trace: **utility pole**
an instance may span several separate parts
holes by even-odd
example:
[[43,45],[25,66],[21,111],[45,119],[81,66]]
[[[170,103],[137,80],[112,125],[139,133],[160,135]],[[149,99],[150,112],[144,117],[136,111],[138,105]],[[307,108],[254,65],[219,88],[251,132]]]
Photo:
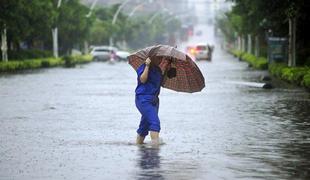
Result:
[[7,50],[8,49],[7,46],[7,33],[6,26],[4,23],[4,28],[1,34],[1,43],[2,59],[5,63],[6,62],[8,61],[8,57]]

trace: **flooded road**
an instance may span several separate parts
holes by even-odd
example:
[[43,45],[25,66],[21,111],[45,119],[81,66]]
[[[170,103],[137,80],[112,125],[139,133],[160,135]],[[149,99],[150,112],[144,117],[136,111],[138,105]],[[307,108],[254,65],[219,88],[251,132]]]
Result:
[[206,88],[201,92],[193,94],[178,93],[163,88],[160,97],[161,102],[159,115],[162,127],[161,136],[165,144],[158,149],[133,145],[140,116],[134,104],[134,91],[136,84],[136,73],[127,63],[110,64],[97,62],[71,69],[58,68],[48,69],[16,75],[0,75],[0,179],[28,180],[60,179],[209,179],[310,179],[310,96],[303,89],[279,87],[269,90],[224,82],[233,81],[258,82],[260,76],[266,72],[249,70],[246,64],[219,50],[218,47],[212,62],[201,61],[197,63],[206,78]]

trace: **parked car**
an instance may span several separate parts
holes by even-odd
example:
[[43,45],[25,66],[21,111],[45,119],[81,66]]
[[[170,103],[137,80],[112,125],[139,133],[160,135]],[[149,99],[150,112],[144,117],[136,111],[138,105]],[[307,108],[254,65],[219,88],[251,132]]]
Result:
[[126,51],[119,50],[117,51],[116,52],[116,60],[121,61],[127,61],[127,57],[131,54],[130,53]]
[[93,55],[93,60],[96,61],[106,61],[110,60],[111,56],[112,51],[113,52],[117,52],[119,50],[115,47],[107,46],[96,46],[95,48],[94,46],[91,52],[92,57]]

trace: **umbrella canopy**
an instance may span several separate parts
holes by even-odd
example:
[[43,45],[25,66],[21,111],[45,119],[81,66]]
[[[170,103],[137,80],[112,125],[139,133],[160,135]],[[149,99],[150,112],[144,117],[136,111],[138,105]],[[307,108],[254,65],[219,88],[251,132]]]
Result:
[[205,83],[204,78],[201,72],[198,67],[192,59],[184,53],[180,51],[173,47],[165,45],[156,45],[158,46],[153,46],[145,48],[134,53],[129,56],[128,57],[129,64],[136,70],[140,66],[144,63],[148,56],[152,61],[160,61],[158,66],[164,73],[169,66],[174,69],[175,67],[175,72],[176,76],[170,79],[166,72],[164,78],[162,85],[162,87],[166,88],[180,92],[185,92],[192,93],[201,91],[205,87]]

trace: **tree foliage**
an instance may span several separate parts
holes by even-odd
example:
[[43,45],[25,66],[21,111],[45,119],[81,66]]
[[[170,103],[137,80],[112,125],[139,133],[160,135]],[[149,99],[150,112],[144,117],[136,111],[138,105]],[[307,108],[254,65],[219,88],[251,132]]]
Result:
[[78,0],[62,0],[61,6],[57,8],[58,0],[0,0],[0,32],[6,27],[9,50],[9,57],[18,57],[12,54],[24,54],[21,52],[37,49],[46,51],[52,51],[52,29],[58,28],[58,38],[60,54],[65,55],[73,48],[81,49],[82,45],[86,41],[93,45],[103,45],[109,43],[109,38],[112,36],[115,42],[119,42],[126,41],[130,48],[139,48],[148,45],[164,42],[164,37],[168,31],[172,32],[180,27],[180,22],[176,19],[171,21],[169,24],[165,24],[164,17],[160,16],[155,19],[152,23],[148,23],[151,15],[139,16],[134,18],[130,18],[125,14],[120,11],[116,23],[112,26],[112,19],[120,4],[109,6],[105,6],[94,9],[91,16],[86,16],[91,10]]
[[297,42],[298,58],[302,61],[309,57],[310,57],[310,42],[306,39],[309,39],[309,30],[310,16],[308,12],[310,5],[306,0],[271,0],[273,1],[265,0],[230,0],[234,2],[234,5],[231,11],[227,13],[217,21],[218,26],[229,40],[233,40],[232,32],[235,32],[240,35],[244,35],[248,34],[257,35],[264,39],[267,31],[272,31],[273,36],[288,37],[289,29],[289,18],[297,18]]

